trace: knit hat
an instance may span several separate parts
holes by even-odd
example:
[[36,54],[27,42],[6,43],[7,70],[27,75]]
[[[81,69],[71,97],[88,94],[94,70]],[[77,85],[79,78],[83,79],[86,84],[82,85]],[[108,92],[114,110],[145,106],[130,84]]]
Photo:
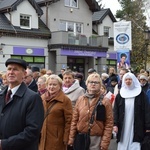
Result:
[[141,74],[139,78],[140,79],[146,79],[144,80],[148,81],[148,77],[146,75],[142,74]]
[[109,75],[106,73],[102,73],[101,76],[104,77],[109,78]]

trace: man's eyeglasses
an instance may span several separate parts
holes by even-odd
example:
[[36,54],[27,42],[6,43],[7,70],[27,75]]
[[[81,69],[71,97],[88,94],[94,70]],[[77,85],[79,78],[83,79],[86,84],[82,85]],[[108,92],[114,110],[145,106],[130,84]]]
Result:
[[92,84],[96,84],[97,85],[101,83],[97,81],[90,81],[87,83]]
[[37,82],[37,85],[41,85],[45,84],[45,82]]
[[30,76],[32,75],[27,75],[29,76],[25,76],[24,79],[26,79]]

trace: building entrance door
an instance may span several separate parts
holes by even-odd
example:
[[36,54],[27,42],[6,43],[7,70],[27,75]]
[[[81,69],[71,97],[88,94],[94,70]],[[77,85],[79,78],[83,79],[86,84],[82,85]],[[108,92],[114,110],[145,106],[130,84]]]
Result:
[[84,74],[85,68],[84,70],[84,66],[85,62],[84,64],[84,58],[78,58],[68,57],[67,62],[67,68],[73,70],[71,71],[79,72],[83,74]]

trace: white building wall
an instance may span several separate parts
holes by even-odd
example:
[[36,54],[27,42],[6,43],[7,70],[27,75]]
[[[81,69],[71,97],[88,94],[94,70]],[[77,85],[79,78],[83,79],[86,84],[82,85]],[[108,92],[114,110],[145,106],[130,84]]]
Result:
[[34,48],[44,48],[45,64],[45,68],[48,69],[48,51],[47,47],[48,43],[48,40],[40,39],[23,38],[11,37],[1,37],[0,40],[2,44],[3,42],[4,46],[2,46],[2,50],[0,52],[1,52],[0,55],[0,71],[5,71],[6,69],[5,65],[4,65],[6,60],[12,55],[13,55],[13,48],[14,46]]
[[[62,0],[60,1],[59,1],[50,5],[49,7],[48,18],[48,26],[52,32],[55,31],[59,31],[59,24],[60,20],[63,20],[76,22],[83,23],[83,35],[84,33],[87,37],[91,36],[92,32],[92,13],[89,9],[89,7],[85,1],[86,0],[79,0],[79,8],[74,8],[66,7],[63,0]],[[46,7],[42,7],[43,11],[45,14],[45,15],[42,16],[42,20],[46,23],[46,18],[43,18],[46,16]],[[73,10],[71,13],[71,9]]]
[[[11,24],[12,22],[12,25],[16,26],[20,26],[20,14],[32,15],[31,16],[31,28],[36,28],[37,30],[38,26],[38,14],[37,14],[35,9],[33,7],[29,2],[29,1],[26,0],[26,1],[21,2],[18,6],[16,11],[10,12],[10,14],[7,13],[6,16],[11,22],[12,20]],[[10,19],[10,15],[11,13],[11,17]]]
[[104,26],[109,27],[110,27],[109,32],[109,37],[113,37],[114,36],[113,31],[113,23],[110,17],[108,16],[106,16],[102,22],[102,23],[98,25],[98,30],[99,28],[98,33],[100,35],[104,35]]
[[[110,27],[109,30],[109,37],[114,37],[114,30],[113,23],[110,17],[107,15],[104,19],[101,24],[98,25],[98,34],[102,36],[103,34],[104,36],[104,26]],[[109,50],[109,52],[114,51],[114,46],[109,46],[108,52]]]

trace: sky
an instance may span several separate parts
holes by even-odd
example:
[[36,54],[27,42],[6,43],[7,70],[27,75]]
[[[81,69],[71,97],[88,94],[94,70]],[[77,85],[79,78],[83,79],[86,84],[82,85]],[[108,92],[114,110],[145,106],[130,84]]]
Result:
[[[121,9],[121,5],[119,4],[118,0],[102,0],[102,6],[104,6],[104,8],[110,8],[113,14],[115,15],[117,10]],[[146,21],[149,28],[150,26],[150,0],[145,0],[145,4],[144,2],[145,6],[145,8],[146,12],[143,14],[147,17],[147,21]]]
[[102,6],[104,6],[104,8],[110,8],[113,14],[115,15],[116,14],[116,10],[122,9],[121,8],[121,7],[118,1],[119,0],[102,0]]

